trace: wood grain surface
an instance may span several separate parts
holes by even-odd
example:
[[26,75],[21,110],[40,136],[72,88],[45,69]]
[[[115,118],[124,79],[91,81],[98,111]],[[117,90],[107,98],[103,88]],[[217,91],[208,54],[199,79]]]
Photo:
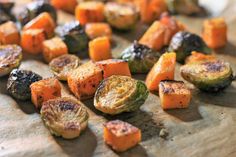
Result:
[[[127,157],[144,157],[148,156],[155,157],[236,157],[236,84],[234,81],[231,86],[224,91],[217,94],[204,93],[196,89],[190,84],[188,84],[194,94],[188,109],[180,109],[164,111],[160,108],[159,97],[154,94],[150,94],[145,104],[141,107],[139,111],[131,113],[126,113],[116,116],[108,116],[98,111],[94,108],[92,99],[83,102],[87,108],[90,116],[88,128],[78,138],[71,140],[65,140],[59,137],[52,136],[44,125],[38,112],[30,101],[17,101],[10,97],[6,90],[6,86],[7,77],[0,78],[0,157],[42,157],[46,156],[57,157],[88,157],[92,156],[105,157],[114,157],[118,156]],[[117,153],[111,150],[108,146],[104,144],[102,136],[103,132],[103,123],[112,119],[120,119],[128,122],[140,128],[142,132],[142,140],[139,145],[123,153]],[[236,0],[227,1],[227,5],[219,15],[224,16],[229,27],[228,32],[229,41],[226,47],[216,51],[218,57],[231,63],[234,71],[236,72]],[[45,78],[53,76],[48,67],[43,61],[41,56],[32,56],[24,53],[24,60],[19,68],[31,70],[41,75]],[[118,33],[114,38],[117,43],[116,48],[112,50],[115,57],[134,39],[138,39],[145,30],[146,26],[141,26],[129,33]],[[200,34],[204,17],[195,17],[177,16],[178,19],[187,25],[188,30]],[[59,23],[72,20],[72,16],[59,11]],[[72,96],[66,84],[62,82],[63,92],[63,96],[67,95]],[[168,136],[163,138],[158,135],[163,128],[168,132]],[[16,11],[21,9],[21,5],[25,4],[27,0],[18,1]],[[176,72],[176,80],[182,80],[179,74],[179,65],[177,65]],[[144,80],[146,75],[134,75],[135,78]],[[220,1],[213,1],[213,3],[220,3]]]

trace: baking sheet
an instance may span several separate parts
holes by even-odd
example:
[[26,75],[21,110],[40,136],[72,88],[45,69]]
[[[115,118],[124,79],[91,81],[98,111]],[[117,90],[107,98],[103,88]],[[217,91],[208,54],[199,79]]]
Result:
[[[145,104],[141,107],[139,111],[131,113],[126,113],[116,116],[108,116],[96,110],[93,106],[93,99],[84,101],[84,104],[88,109],[90,116],[88,128],[82,133],[80,137],[72,140],[65,140],[59,137],[55,137],[50,135],[49,131],[45,128],[38,112],[30,101],[17,101],[10,97],[6,90],[6,86],[7,77],[0,78],[0,157],[38,157],[43,156],[62,157],[66,156],[77,157],[87,157],[91,156],[106,157],[120,156],[129,157],[143,157],[147,156],[174,157],[232,157],[236,156],[236,84],[234,81],[231,86],[221,93],[216,94],[204,93],[199,91],[189,84],[187,85],[192,89],[193,95],[189,109],[184,109],[163,111],[160,106],[159,99],[155,94],[150,94]],[[137,146],[124,153],[117,153],[111,150],[108,146],[104,144],[102,136],[103,132],[103,123],[112,119],[119,119],[124,120],[138,127],[142,130],[142,142]],[[229,42],[225,48],[217,50],[217,56],[231,63],[233,70],[236,71],[236,1],[227,1],[227,6],[222,11],[220,15],[225,17],[229,28],[228,32]],[[24,60],[19,68],[31,70],[43,76],[44,78],[53,76],[49,69],[40,56],[33,56],[24,54]],[[115,56],[134,39],[138,39],[144,30],[143,26],[128,34],[118,34],[123,37],[115,37],[114,39],[119,41],[120,46],[113,51]],[[203,17],[193,17],[177,16],[177,18],[187,25],[187,27],[190,31],[200,34],[201,28]],[[70,21],[74,17],[59,11],[59,23]],[[62,83],[63,91],[63,96],[72,96],[65,83]],[[163,138],[158,135],[163,128],[168,132],[168,136]],[[176,79],[181,81],[178,70],[179,64],[176,69]],[[144,79],[145,75],[134,75],[135,78]],[[22,1],[17,1],[18,5],[24,4],[26,0]]]

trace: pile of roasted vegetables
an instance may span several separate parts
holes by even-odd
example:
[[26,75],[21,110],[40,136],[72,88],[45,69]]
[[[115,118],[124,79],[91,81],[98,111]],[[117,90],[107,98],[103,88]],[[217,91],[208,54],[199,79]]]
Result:
[[[229,63],[218,59],[210,52],[215,48],[223,47],[227,41],[227,26],[223,18],[217,18],[206,20],[203,25],[202,37],[188,31],[182,23],[170,15],[165,11],[187,14],[197,13],[201,10],[196,0],[119,0],[105,3],[101,1],[88,1],[79,3],[75,0],[53,0],[49,2],[41,1],[35,1],[26,5],[24,10],[15,18],[12,13],[13,2],[5,0],[0,2],[0,77],[8,75],[7,88],[10,95],[16,99],[23,100],[31,100],[35,107],[40,110],[42,119],[52,134],[69,139],[77,137],[87,126],[89,115],[85,107],[80,101],[90,98],[94,98],[94,107],[105,114],[114,115],[124,112],[132,112],[138,110],[140,106],[144,104],[150,91],[158,91],[162,109],[187,108],[191,100],[191,92],[183,81],[174,80],[176,61],[183,64],[180,69],[183,79],[193,84],[200,90],[210,92],[218,92],[229,86],[234,79],[232,70]],[[115,120],[104,124],[104,141],[116,151],[124,151],[132,147],[141,141],[141,130],[121,120]],[[119,58],[112,58],[112,29],[129,31],[136,26],[140,18],[142,23],[152,23],[140,39],[135,40],[130,46],[123,50]],[[34,72],[18,68],[22,60],[22,53],[37,55],[42,55],[55,76],[51,78],[43,78]],[[56,9],[60,9],[70,13],[75,13],[76,20],[57,27],[57,14]],[[60,81],[66,81],[71,91],[77,98],[62,97]],[[145,82],[132,78],[130,74],[147,73]],[[84,63],[77,56],[87,52],[91,60]],[[22,25],[19,30],[18,24]]]

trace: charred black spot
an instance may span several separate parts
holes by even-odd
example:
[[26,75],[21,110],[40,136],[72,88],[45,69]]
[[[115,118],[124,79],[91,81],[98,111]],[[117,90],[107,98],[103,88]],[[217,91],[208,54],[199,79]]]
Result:
[[219,62],[207,62],[203,64],[205,65],[208,72],[219,72],[224,68],[224,64],[223,66],[222,62],[218,61]]
[[75,108],[75,104],[71,102],[67,101],[63,101],[65,102],[60,102],[59,107],[61,111],[69,111],[67,110],[73,111]]

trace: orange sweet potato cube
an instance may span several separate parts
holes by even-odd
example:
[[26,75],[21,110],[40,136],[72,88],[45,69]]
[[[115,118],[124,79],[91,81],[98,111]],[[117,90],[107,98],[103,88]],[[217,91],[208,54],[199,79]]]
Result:
[[99,37],[89,42],[89,55],[91,59],[91,60],[95,61],[99,61],[107,59],[111,59],[112,58],[110,42],[109,38],[105,36],[101,37]]
[[54,37],[54,38],[47,40],[46,39],[43,43],[43,54],[45,61],[49,63],[51,60],[59,56],[66,54],[68,54],[68,50],[66,44],[58,37]]
[[99,22],[97,23],[90,23],[86,24],[85,30],[87,35],[88,35],[90,39],[94,39],[98,37],[106,36],[110,39],[111,39],[112,33],[112,31],[110,25],[106,23]]
[[183,81],[178,81],[168,80],[164,80],[166,81],[161,81],[159,85],[159,93],[161,105],[162,108],[165,109],[183,108],[187,108],[190,102],[191,98],[191,92],[185,85]]
[[40,14],[29,22],[23,27],[23,30],[34,29],[43,29],[45,33],[47,38],[49,38],[53,37],[54,33],[54,28],[55,30],[56,25],[53,19],[50,15],[49,13],[45,12],[44,12]]
[[205,42],[206,42],[209,47],[214,48],[219,48],[225,46],[227,42],[227,26],[223,18],[215,18],[213,19],[205,20],[203,26],[203,38]]
[[21,38],[21,46],[24,52],[30,53],[33,54],[38,54],[42,52],[43,48],[43,42],[45,39],[45,35],[43,29],[30,29],[22,31]]
[[18,44],[19,46],[20,42],[20,36],[19,32],[15,23],[11,21],[7,21],[9,22],[6,22],[0,25],[0,44],[6,45],[9,44]]
[[157,50],[160,50],[165,44],[165,35],[166,27],[159,22],[160,21],[155,21],[148,29],[144,34],[139,41],[139,43],[147,46],[150,48]]
[[78,21],[83,25],[87,24],[85,23],[96,22],[100,22],[104,21],[105,17],[104,16],[104,4],[102,2],[90,1],[88,2],[82,2],[78,5],[77,6],[75,10],[75,16]]
[[120,152],[126,151],[128,149],[135,146],[136,145],[141,141],[141,130],[136,127],[126,122],[125,122],[118,120],[112,120],[114,121],[110,121],[105,124],[104,125],[104,141],[114,149],[115,151]]
[[100,66],[103,71],[103,77],[106,78],[111,76],[114,75],[131,76],[131,73],[129,67],[128,62],[124,61],[125,60],[115,59],[107,59],[109,60],[105,60],[97,62],[96,64]]
[[102,69],[92,61],[90,61],[88,62],[83,64],[76,69],[69,73],[68,78],[67,76],[68,85],[70,89],[75,96],[80,99],[86,99],[92,97],[95,93],[99,84],[102,80],[103,78],[102,73]]
[[59,81],[55,78],[49,78],[45,79],[35,82],[30,85],[31,91],[31,99],[36,108],[41,108],[42,103],[50,99],[55,99],[53,98],[61,97],[61,87]]

